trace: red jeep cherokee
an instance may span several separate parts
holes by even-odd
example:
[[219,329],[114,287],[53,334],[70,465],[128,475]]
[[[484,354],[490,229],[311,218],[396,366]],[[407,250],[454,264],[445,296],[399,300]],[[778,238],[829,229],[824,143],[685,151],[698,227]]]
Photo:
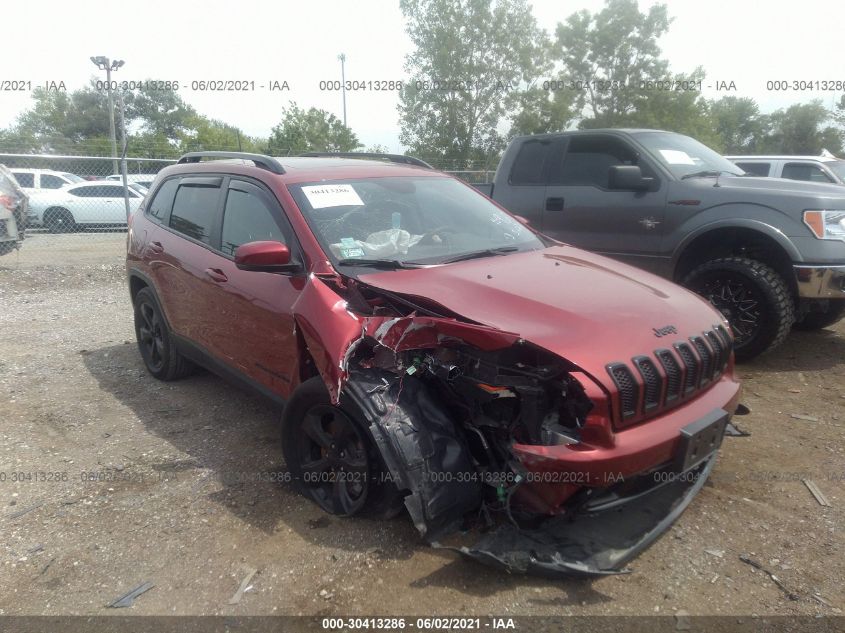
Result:
[[[544,237],[470,187],[408,156],[341,155],[282,158],[240,153],[205,152],[186,155],[158,175],[144,204],[129,220],[127,267],[139,349],[149,373],[163,381],[184,377],[196,363],[246,385],[284,405],[281,428],[286,466],[300,490],[329,512],[348,516],[367,511],[388,515],[406,508],[417,528],[431,543],[510,570],[550,575],[614,573],[665,530],[704,484],[741,391],[733,373],[732,338],[721,315],[701,298],[659,277]],[[482,532],[480,540],[462,545],[459,536],[475,533]]]

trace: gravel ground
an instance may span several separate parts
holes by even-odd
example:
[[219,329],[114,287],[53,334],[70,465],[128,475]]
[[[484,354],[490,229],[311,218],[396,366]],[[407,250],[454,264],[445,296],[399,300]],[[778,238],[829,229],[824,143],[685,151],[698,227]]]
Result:
[[[751,437],[727,438],[712,479],[674,527],[631,565],[633,573],[590,581],[555,581],[507,575],[423,545],[406,516],[383,522],[329,517],[287,486],[267,480],[282,465],[277,433],[278,410],[205,372],[170,385],[148,377],[136,349],[122,262],[125,234],[103,234],[75,236],[31,235],[20,252],[0,259],[0,420],[0,614],[108,614],[105,605],[146,580],[156,585],[120,614],[256,614],[555,615],[630,614],[833,615],[845,608],[845,557],[842,528],[845,475],[845,325],[817,333],[794,333],[782,348],[740,369],[751,414],[736,421]],[[823,508],[801,481],[811,478],[832,505]],[[745,553],[779,578],[781,589],[768,574],[739,560]],[[254,572],[238,604],[229,603],[244,578]]]

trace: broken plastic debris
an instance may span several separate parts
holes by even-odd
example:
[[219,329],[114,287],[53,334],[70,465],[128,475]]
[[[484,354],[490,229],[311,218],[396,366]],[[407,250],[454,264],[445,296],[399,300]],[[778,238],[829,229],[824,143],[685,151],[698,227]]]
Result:
[[233,605],[239,604],[244,594],[250,586],[249,583],[257,572],[257,569],[253,568],[246,568],[247,575],[242,580],[238,589],[233,596],[229,599],[228,604]]
[[155,586],[152,582],[147,581],[138,586],[106,606],[110,608],[120,608],[131,607],[134,603],[135,599]]
[[803,482],[808,489],[815,498],[820,505],[824,507],[832,507],[832,506],[825,496],[813,481],[808,479],[802,479]]

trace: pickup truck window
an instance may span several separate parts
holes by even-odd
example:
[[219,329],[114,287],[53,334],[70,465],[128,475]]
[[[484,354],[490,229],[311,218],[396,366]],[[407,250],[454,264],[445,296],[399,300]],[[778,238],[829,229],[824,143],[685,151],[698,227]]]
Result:
[[771,163],[767,162],[736,162],[735,164],[748,174],[755,176],[768,177],[770,172]]
[[545,165],[551,145],[551,141],[544,139],[532,140],[523,143],[514,161],[510,176],[510,184],[517,185],[530,185],[543,184]]
[[638,165],[638,158],[634,150],[621,140],[610,136],[575,136],[571,138],[561,166],[551,174],[550,180],[551,184],[568,185],[590,185],[606,189],[608,185],[608,171],[610,167],[618,165]]
[[669,132],[635,132],[631,135],[648,150],[651,155],[668,169],[675,177],[680,178],[686,175],[707,172],[742,175],[742,169],[707,146],[689,137]]
[[785,164],[782,171],[782,178],[796,180],[829,183],[833,181],[822,169],[815,165],[808,163],[802,163],[794,162]]

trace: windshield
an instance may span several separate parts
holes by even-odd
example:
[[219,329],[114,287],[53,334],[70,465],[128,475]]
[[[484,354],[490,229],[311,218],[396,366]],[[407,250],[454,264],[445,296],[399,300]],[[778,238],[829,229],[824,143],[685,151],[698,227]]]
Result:
[[290,190],[310,227],[323,248],[336,263],[346,260],[381,260],[430,264],[442,263],[459,256],[475,252],[501,249],[505,252],[545,248],[545,244],[536,235],[474,190],[453,179],[430,177],[419,178],[391,177],[313,183],[290,186]]
[[73,183],[83,182],[85,180],[79,176],[75,174],[69,173],[66,172],[61,174],[65,179]]
[[733,163],[705,145],[689,137],[678,134],[662,132],[639,132],[632,134],[640,143],[677,178],[690,174],[707,171],[717,172],[736,175],[744,175],[743,170]]
[[845,161],[830,161],[823,164],[832,171],[836,176],[839,180],[845,182]]

